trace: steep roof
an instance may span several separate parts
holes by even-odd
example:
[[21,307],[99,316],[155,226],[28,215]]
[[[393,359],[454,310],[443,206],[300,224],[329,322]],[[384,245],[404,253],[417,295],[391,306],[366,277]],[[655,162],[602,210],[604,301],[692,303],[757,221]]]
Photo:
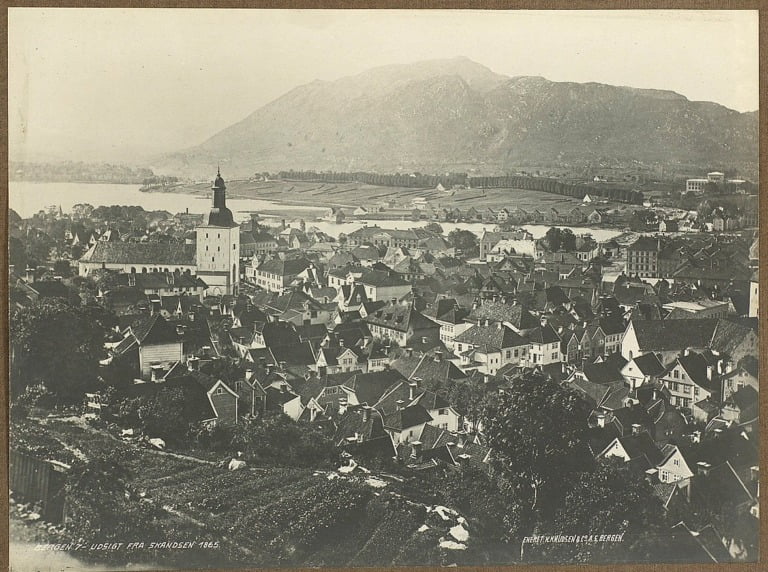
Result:
[[312,265],[312,262],[304,258],[291,258],[283,260],[278,258],[263,261],[257,268],[259,272],[265,272],[282,276],[295,276],[302,272]]
[[395,370],[383,370],[383,371],[364,373],[358,373],[353,375],[342,384],[354,391],[359,403],[366,403],[371,406],[378,402],[384,393],[396,383],[404,381],[405,377],[399,372]]
[[395,411],[389,414],[384,416],[384,426],[387,428],[400,431],[425,423],[432,421],[432,417],[424,407],[418,404],[415,404]]
[[654,353],[650,352],[637,357],[633,361],[643,375],[650,376],[657,376],[662,374],[665,369],[663,365]]
[[376,270],[371,270],[371,271],[364,273],[359,280],[359,282],[365,285],[379,287],[402,286],[406,286],[410,284],[396,273]]
[[415,329],[433,328],[437,329],[440,326],[422,314],[409,305],[395,304],[389,304],[369,315],[364,319],[367,323],[403,332],[407,332],[411,328]]
[[470,314],[470,319],[487,319],[491,321],[502,321],[510,324],[519,330],[525,330],[535,328],[539,325],[539,320],[532,315],[523,305],[518,304],[514,305],[505,303],[501,301],[484,300],[477,308],[473,308]]
[[106,242],[98,241],[79,259],[81,262],[121,264],[182,265],[196,265],[196,246],[176,243],[149,242],[145,243],[125,242]]
[[493,325],[477,325],[473,326],[461,334],[455,337],[454,342],[470,344],[486,351],[491,351],[527,345],[528,342],[513,330],[507,326],[498,323]]
[[696,348],[703,348],[708,347],[718,322],[718,319],[680,319],[676,320],[631,320],[638,342],[639,348],[643,351],[668,351],[685,349],[689,347]]

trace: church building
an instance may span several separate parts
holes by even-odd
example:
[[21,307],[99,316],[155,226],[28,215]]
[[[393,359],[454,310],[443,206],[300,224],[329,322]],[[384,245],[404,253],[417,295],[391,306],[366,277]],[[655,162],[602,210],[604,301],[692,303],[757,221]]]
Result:
[[196,228],[196,244],[172,243],[137,243],[97,241],[78,260],[80,276],[87,276],[100,269],[129,273],[173,272],[195,274],[207,285],[205,295],[237,295],[239,288],[239,261],[240,239],[239,225],[235,222],[231,211],[226,205],[226,187],[219,171],[212,186],[213,203],[205,224]]

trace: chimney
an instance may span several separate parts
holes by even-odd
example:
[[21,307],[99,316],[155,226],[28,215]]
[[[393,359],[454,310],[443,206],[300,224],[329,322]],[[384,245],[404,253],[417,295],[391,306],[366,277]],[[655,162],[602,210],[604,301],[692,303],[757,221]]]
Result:
[[503,328],[503,323],[501,322],[497,322],[497,328],[498,330],[502,330]]
[[252,377],[253,373],[253,369],[249,366],[250,367],[247,367],[244,374],[245,378],[246,381],[251,379],[250,378]]
[[434,355],[434,361],[437,362],[441,362],[442,360],[442,351],[436,351]]
[[367,423],[369,419],[370,415],[370,410],[371,408],[369,406],[365,405],[362,409],[362,422]]
[[540,323],[541,327],[545,327],[547,325],[548,321],[548,320],[547,316],[543,315],[542,315],[540,319]]
[[260,366],[263,368],[265,367],[266,363],[266,359],[264,356],[260,356],[259,361]]
[[600,411],[596,413],[596,415],[597,427],[601,428],[605,427],[606,417],[606,416],[605,412],[601,411]]
[[34,283],[35,281],[35,269],[27,266],[25,274],[25,279],[27,283]]
[[164,370],[163,366],[159,365],[153,365],[150,367],[151,377],[151,381],[155,382],[162,380],[162,374]]
[[420,441],[416,440],[411,443],[412,451],[412,456],[416,457],[417,456],[421,453],[422,448],[422,444]]
[[274,370],[274,364],[272,363],[268,363],[266,366],[266,368],[267,374],[271,374]]
[[408,357],[412,357],[413,355],[413,349],[410,347],[405,347],[404,349],[406,354]]
[[684,356],[689,356],[691,351],[690,348],[686,348],[684,351]]
[[414,382],[409,382],[409,400],[411,400],[415,399],[415,391],[418,385]]
[[393,305],[393,306],[397,304],[397,298],[391,298],[390,301],[391,305]]
[[188,359],[187,362],[188,369],[191,371],[196,371],[199,367],[200,358],[193,356]]
[[284,361],[280,361],[279,363],[280,371],[285,371],[286,367],[286,362]]
[[404,401],[405,400],[400,399],[396,401],[397,411],[399,411],[403,409]]
[[587,356],[583,356],[581,362],[581,367],[582,373],[589,362],[589,358]]
[[704,461],[700,461],[696,463],[697,475],[708,476],[711,468],[711,464]]
[[637,435],[641,433],[642,431],[642,425],[640,424],[635,423],[631,425],[632,429],[632,435]]

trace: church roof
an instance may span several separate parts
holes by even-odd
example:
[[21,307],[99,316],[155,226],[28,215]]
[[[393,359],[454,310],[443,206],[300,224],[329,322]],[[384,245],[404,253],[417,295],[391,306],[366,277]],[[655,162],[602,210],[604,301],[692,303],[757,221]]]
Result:
[[195,249],[195,245],[190,245],[175,243],[135,243],[113,242],[97,242],[78,260],[82,262],[120,264],[181,265],[196,265]]

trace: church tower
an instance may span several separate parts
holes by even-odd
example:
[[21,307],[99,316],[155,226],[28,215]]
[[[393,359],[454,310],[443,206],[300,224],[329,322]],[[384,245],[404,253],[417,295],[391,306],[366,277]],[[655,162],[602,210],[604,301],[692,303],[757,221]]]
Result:
[[237,295],[239,287],[239,262],[240,244],[239,225],[234,222],[232,213],[226,206],[226,187],[219,170],[211,188],[213,192],[213,203],[207,219],[207,223],[197,227],[196,248],[197,274],[208,286],[205,294],[212,295]]

